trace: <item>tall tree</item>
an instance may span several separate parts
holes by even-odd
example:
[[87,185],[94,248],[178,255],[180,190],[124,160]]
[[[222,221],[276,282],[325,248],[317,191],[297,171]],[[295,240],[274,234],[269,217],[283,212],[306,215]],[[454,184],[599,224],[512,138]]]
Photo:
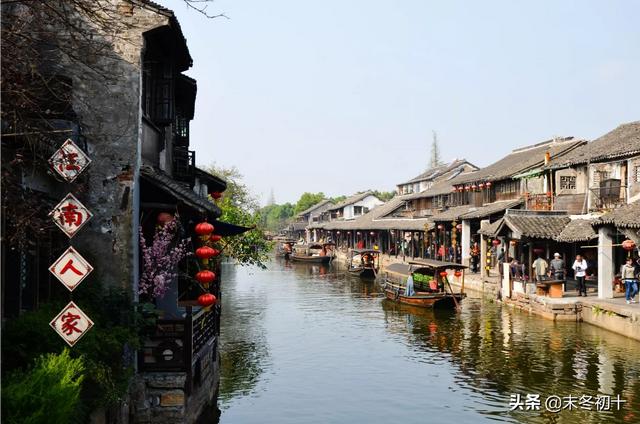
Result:
[[440,165],[441,164],[440,153],[438,142],[438,139],[436,131],[433,131],[433,141],[432,141],[430,157],[429,168],[434,168]]
[[295,207],[295,212],[296,214],[301,212],[320,202],[325,199],[325,195],[321,192],[317,193],[312,193],[306,192],[302,194]]

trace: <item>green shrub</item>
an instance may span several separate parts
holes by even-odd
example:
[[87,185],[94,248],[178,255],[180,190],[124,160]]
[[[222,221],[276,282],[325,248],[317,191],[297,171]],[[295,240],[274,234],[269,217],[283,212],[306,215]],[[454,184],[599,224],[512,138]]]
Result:
[[42,423],[61,424],[73,422],[78,410],[78,404],[83,381],[84,363],[82,358],[71,358],[68,349],[65,348],[61,354],[49,354],[43,355],[36,359],[33,368],[25,372],[19,370],[10,374],[3,383],[2,394],[2,410],[3,422],[10,424],[38,424]]

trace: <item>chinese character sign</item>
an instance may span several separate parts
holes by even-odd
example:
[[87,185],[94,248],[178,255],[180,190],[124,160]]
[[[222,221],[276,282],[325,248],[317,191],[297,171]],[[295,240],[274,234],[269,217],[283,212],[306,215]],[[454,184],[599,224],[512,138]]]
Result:
[[50,325],[70,346],[74,346],[77,341],[95,324],[71,301],[50,323]]
[[67,139],[59,149],[53,154],[49,160],[49,162],[54,171],[55,171],[67,181],[70,182],[74,181],[79,174],[88,166],[91,161],[87,155],[71,140]]
[[76,251],[70,246],[57,260],[49,269],[51,273],[57,277],[59,281],[63,283],[67,287],[69,291],[73,291],[94,268]]
[[50,213],[56,225],[70,238],[74,236],[79,229],[83,227],[92,216],[91,212],[70,193],[50,212]]

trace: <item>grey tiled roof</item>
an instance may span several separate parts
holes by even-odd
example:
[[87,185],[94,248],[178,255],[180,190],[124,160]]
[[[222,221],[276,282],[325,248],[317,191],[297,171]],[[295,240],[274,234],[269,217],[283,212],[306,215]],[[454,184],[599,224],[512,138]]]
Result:
[[544,164],[545,157],[545,153],[549,152],[552,159],[566,154],[573,149],[585,143],[585,140],[577,140],[572,137],[566,137],[540,143],[522,148],[514,150],[508,155],[486,167],[474,172],[468,173],[462,178],[457,178],[455,183],[460,184],[468,182],[488,180],[493,181],[509,178]]
[[591,142],[580,147],[564,156],[553,160],[548,167],[551,168],[561,168],[581,164],[606,160],[611,160],[640,154],[640,121],[636,121],[620,125],[615,129]]
[[637,201],[618,208],[608,213],[603,215],[594,222],[595,226],[607,224],[612,224],[620,228],[640,228],[640,201]]
[[445,174],[458,168],[467,164],[475,168],[478,168],[464,159],[457,159],[449,163],[440,165],[429,169],[423,173],[413,178],[406,182],[397,185],[401,185],[424,181],[432,181]]
[[598,237],[592,226],[593,219],[572,219],[554,240],[560,242],[570,242],[587,241]]
[[476,232],[479,234],[485,235],[487,236],[494,237],[496,234],[498,230],[504,221],[504,220],[505,219],[501,218],[491,223],[484,228],[482,228]]
[[480,207],[470,207],[469,212],[461,216],[462,219],[471,219],[484,218],[503,211],[507,209],[513,208],[520,205],[525,202],[521,199],[514,200],[499,201],[487,204]]
[[444,211],[438,213],[434,213],[434,214],[430,219],[435,222],[442,222],[449,221],[458,220],[464,215],[470,212],[471,205],[460,206],[452,207]]
[[149,166],[141,166],[141,177],[146,179],[158,188],[172,196],[177,200],[203,213],[209,213],[216,217],[220,216],[221,212],[217,205],[207,199],[199,196],[185,185],[174,180],[167,174],[162,171]]
[[504,225],[508,226],[512,231],[516,231],[525,237],[547,239],[554,239],[560,234],[570,221],[569,216],[555,215],[514,215],[506,214],[504,217]]
[[362,193],[358,193],[349,197],[342,201],[337,203],[330,208],[330,210],[334,210],[339,209],[357,202],[360,201],[368,196],[374,194],[370,191],[366,191]]
[[330,199],[325,199],[301,212],[296,215],[298,216],[302,216],[306,214],[310,213],[319,208],[322,207],[327,204],[332,203]]

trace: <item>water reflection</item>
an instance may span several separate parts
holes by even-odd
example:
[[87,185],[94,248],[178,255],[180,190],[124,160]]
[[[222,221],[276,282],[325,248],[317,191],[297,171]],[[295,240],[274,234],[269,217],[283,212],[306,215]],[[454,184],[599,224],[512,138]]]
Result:
[[[417,308],[383,300],[377,285],[354,278],[334,265],[307,265],[282,261],[272,263],[267,271],[228,266],[224,268],[223,324],[221,353],[223,357],[220,399],[222,423],[377,422],[470,422],[495,421],[533,423],[625,423],[640,422],[640,343],[584,324],[549,322],[504,308],[493,302],[471,297],[465,300],[461,312]],[[620,394],[627,402],[622,411],[600,412],[580,410],[508,412],[509,396],[516,393],[565,396],[574,395]]]

